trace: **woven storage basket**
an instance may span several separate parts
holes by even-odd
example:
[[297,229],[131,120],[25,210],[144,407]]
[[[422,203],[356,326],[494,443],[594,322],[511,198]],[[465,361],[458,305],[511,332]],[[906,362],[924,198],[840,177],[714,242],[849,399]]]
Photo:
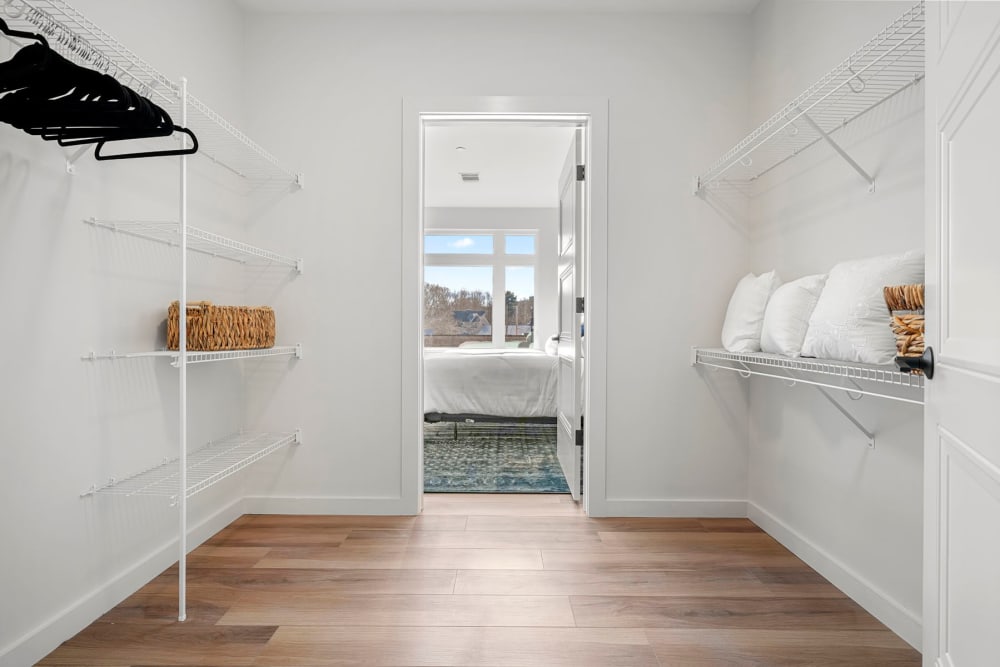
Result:
[[[186,310],[187,326],[187,345],[189,350],[208,351],[269,348],[275,345],[275,316],[272,308],[264,306],[257,307],[239,306],[217,306],[208,301],[188,302]],[[168,307],[167,330],[167,345],[170,350],[179,350],[179,303],[175,301]]]
[[924,351],[924,287],[921,283],[912,285],[890,286],[884,287],[884,298],[892,316],[891,325],[892,330],[896,337],[896,344],[899,356],[910,357],[920,357]]

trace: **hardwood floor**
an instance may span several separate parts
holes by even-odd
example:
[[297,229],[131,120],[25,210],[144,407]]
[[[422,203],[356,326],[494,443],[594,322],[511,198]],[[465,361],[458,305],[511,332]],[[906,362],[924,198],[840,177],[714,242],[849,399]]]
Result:
[[674,667],[724,665],[852,665],[862,667],[921,664],[917,652],[748,520],[714,519],[587,518],[567,496],[507,496],[428,494],[421,517],[243,516],[193,552],[188,560],[189,620],[176,622],[176,567],[169,569],[38,663],[68,667],[267,666],[319,667],[336,665],[494,667]]

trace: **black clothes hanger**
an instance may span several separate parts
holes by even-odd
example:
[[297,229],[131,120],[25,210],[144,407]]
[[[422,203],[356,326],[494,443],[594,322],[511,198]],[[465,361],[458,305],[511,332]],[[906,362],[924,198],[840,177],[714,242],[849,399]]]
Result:
[[99,161],[167,156],[177,156],[195,154],[199,148],[199,143],[195,134],[190,129],[174,125],[173,131],[184,133],[190,137],[192,141],[192,145],[186,149],[171,149],[160,151],[151,151],[123,154],[105,155],[101,154],[101,150],[105,145],[106,141],[102,141],[96,146],[94,157]]
[[35,40],[39,42],[47,48],[49,47],[47,40],[43,35],[29,32],[11,29],[3,18],[0,18],[0,32],[6,35],[14,37],[18,37]]
[[[95,159],[108,160],[194,154],[198,149],[198,140],[192,131],[175,125],[166,111],[108,75],[75,64],[52,50],[42,35],[13,30],[0,18],[0,31],[11,36],[34,39],[39,42],[22,48],[8,61],[0,64],[0,120],[31,134],[64,146],[96,144]],[[108,143],[169,136],[175,132],[181,132],[191,137],[193,146],[185,148],[106,155],[101,151]]]

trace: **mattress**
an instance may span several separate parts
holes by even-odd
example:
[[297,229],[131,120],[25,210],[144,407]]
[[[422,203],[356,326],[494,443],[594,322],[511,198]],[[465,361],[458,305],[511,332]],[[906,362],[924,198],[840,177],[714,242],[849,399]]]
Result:
[[556,400],[558,358],[539,350],[518,348],[426,348],[424,352],[424,413],[469,414],[517,418],[556,417]]

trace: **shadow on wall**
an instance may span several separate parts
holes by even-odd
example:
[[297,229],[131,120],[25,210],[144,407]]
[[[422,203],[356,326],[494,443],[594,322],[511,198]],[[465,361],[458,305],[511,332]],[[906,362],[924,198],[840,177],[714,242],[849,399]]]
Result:
[[[735,374],[699,365],[694,368],[703,381],[718,408],[728,428],[741,438],[745,437],[747,429],[746,417],[749,400],[749,383]],[[741,410],[736,410],[735,406],[741,406]],[[736,397],[740,401],[733,401]]]
[[[756,209],[751,219],[754,242],[773,240],[791,230],[806,231],[839,216],[847,218],[858,206],[871,203],[874,198],[862,178],[830,147],[820,142],[761,178],[750,200]],[[885,102],[833,135],[838,144],[875,178],[877,200],[885,200],[899,193],[910,193],[923,185],[922,144],[908,139],[913,135],[906,127],[922,121],[924,85],[918,83]],[[878,180],[888,164],[896,167],[888,170],[894,180]],[[900,136],[900,141],[885,141],[884,136]]]

